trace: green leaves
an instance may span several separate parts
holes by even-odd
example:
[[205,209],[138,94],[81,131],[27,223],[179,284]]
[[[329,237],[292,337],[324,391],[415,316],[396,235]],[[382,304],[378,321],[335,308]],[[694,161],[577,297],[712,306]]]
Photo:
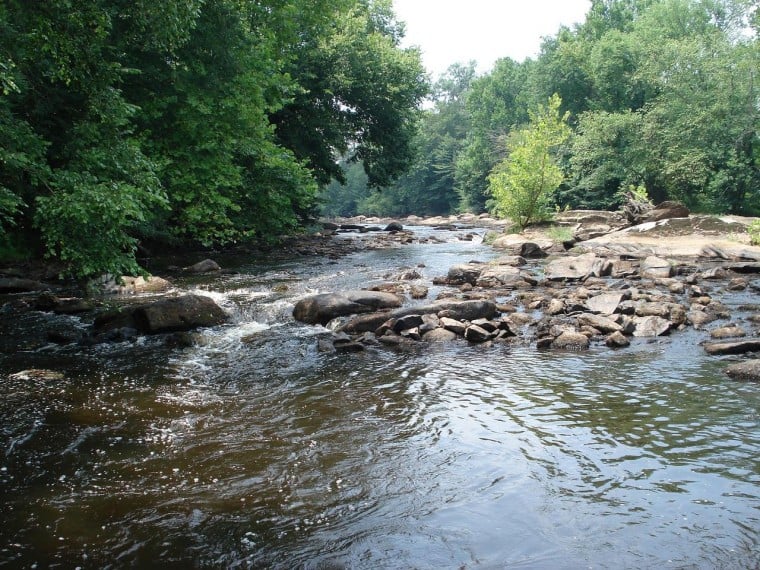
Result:
[[532,112],[529,125],[513,134],[508,144],[509,153],[506,159],[497,165],[489,177],[489,189],[493,197],[493,209],[496,214],[507,217],[522,228],[533,222],[548,219],[552,212],[551,194],[563,181],[564,176],[555,158],[558,147],[566,141],[570,134],[570,130],[566,123],[569,114],[560,115],[561,98],[555,94],[549,100],[547,107],[540,106],[537,112]]

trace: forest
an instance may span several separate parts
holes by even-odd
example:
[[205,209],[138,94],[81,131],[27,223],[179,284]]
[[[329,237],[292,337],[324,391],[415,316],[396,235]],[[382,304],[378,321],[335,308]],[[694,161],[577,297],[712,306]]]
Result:
[[554,116],[569,127],[569,134],[554,145],[552,155],[561,173],[547,200],[546,208],[618,209],[630,191],[654,201],[679,200],[696,212],[759,215],[760,209],[760,12],[753,0],[594,0],[584,22],[572,29],[563,28],[543,42],[539,57],[519,62],[507,58],[499,60],[490,72],[478,77],[475,62],[455,64],[433,84],[429,104],[421,116],[413,147],[418,155],[410,170],[381,192],[371,191],[359,165],[346,161],[348,185],[331,184],[326,190],[324,212],[328,215],[436,215],[463,212],[499,212],[498,175],[535,112],[550,105],[553,95],[562,103]]
[[250,242],[269,242],[306,227],[320,216],[436,214],[491,211],[502,214],[499,186],[542,113],[554,112],[562,134],[551,146],[555,182],[541,207],[617,209],[631,190],[656,201],[675,199],[700,212],[760,213],[760,13],[754,0],[594,0],[584,22],[545,39],[538,57],[520,62],[502,58],[487,74],[477,75],[475,62],[454,64],[434,83],[426,76],[418,49],[401,47],[405,26],[394,17],[391,0],[46,0],[0,0],[0,262],[39,256],[62,263],[70,276],[140,274],[136,253],[143,243],[214,247]]

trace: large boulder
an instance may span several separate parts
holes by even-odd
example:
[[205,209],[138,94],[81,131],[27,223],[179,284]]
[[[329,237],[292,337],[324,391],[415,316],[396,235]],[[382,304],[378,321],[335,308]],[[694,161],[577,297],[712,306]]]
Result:
[[395,294],[378,291],[368,291],[358,290],[339,293],[328,293],[313,295],[297,302],[293,311],[293,315],[296,320],[310,324],[320,324],[324,325],[336,317],[344,316],[400,307],[403,299]]
[[496,314],[497,310],[496,305],[493,301],[487,300],[469,300],[443,299],[430,304],[412,306],[401,309],[397,309],[391,312],[390,316],[397,319],[403,316],[413,314],[425,315],[426,314],[435,314],[439,316],[461,321],[473,321],[481,318],[490,319]]
[[570,350],[585,350],[589,348],[590,344],[588,337],[579,332],[573,331],[564,331],[550,343],[552,348]]
[[133,312],[134,321],[138,330],[148,334],[191,330],[195,328],[215,326],[222,324],[227,321],[228,316],[211,298],[200,295],[185,295],[180,297],[165,299],[137,307]]
[[526,283],[526,280],[534,281],[530,276],[516,267],[505,265],[487,265],[481,272],[476,282],[476,286],[483,287],[513,286]]
[[545,276],[548,281],[563,281],[584,280],[590,277],[602,277],[610,274],[611,268],[611,264],[607,259],[598,257],[593,253],[590,253],[577,256],[565,257],[552,260],[545,266]]
[[[227,314],[209,297],[198,295],[186,295],[179,297],[159,300],[151,303],[121,308],[99,314],[94,320],[93,329],[95,337],[107,340],[114,340],[114,331],[129,331],[132,336],[138,331],[147,334],[186,331],[196,328],[221,325],[228,320]],[[125,335],[119,334],[118,339]]]
[[484,264],[474,263],[466,263],[452,266],[448,271],[447,278],[448,284],[457,285],[467,283],[474,285],[477,281],[485,266]]

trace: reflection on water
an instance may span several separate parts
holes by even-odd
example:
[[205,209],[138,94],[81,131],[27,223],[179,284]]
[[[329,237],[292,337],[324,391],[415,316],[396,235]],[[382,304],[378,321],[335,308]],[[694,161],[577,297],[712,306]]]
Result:
[[334,264],[247,267],[242,274],[203,284],[235,315],[235,324],[204,332],[200,346],[177,352],[156,341],[91,348],[48,347],[0,357],[3,372],[38,366],[66,371],[65,380],[6,381],[1,405],[3,454],[0,475],[4,507],[0,520],[0,564],[81,567],[164,566],[310,568],[624,568],[756,568],[760,563],[760,420],[760,386],[727,381],[722,372],[725,362],[704,357],[690,333],[620,351],[599,348],[583,354],[538,352],[530,347],[448,345],[401,353],[380,349],[350,355],[318,354],[315,340],[325,330],[293,323],[289,315],[294,300],[310,291],[349,288],[377,279],[401,266],[423,264],[428,279],[458,261],[487,255],[476,245],[448,244],[360,254]]

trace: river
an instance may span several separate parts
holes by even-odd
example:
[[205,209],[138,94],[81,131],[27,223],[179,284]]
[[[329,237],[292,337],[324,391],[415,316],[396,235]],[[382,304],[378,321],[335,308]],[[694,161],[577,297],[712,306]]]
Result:
[[[418,267],[428,281],[455,263],[493,256],[486,245],[457,239],[460,232],[438,232],[446,241],[357,253],[336,261],[317,258],[270,261],[237,259],[237,275],[186,278],[177,284],[212,296],[233,315],[231,324],[202,332],[196,347],[169,349],[159,337],[91,347],[27,343],[5,320],[0,365],[4,388],[0,408],[0,493],[0,566],[24,568],[430,568],[760,568],[760,385],[730,381],[723,372],[728,360],[707,356],[696,344],[705,334],[692,330],[654,341],[640,339],[619,352],[597,345],[585,353],[540,351],[531,346],[500,344],[479,347],[461,341],[401,351],[380,347],[353,354],[318,353],[317,339],[326,329],[295,323],[290,315],[295,301],[308,293],[345,290],[379,282],[402,267]],[[8,379],[8,374],[29,368],[47,368],[65,373],[64,379]],[[11,323],[16,331],[51,325],[52,316],[31,312]],[[76,317],[60,317],[67,326],[78,326]]]

